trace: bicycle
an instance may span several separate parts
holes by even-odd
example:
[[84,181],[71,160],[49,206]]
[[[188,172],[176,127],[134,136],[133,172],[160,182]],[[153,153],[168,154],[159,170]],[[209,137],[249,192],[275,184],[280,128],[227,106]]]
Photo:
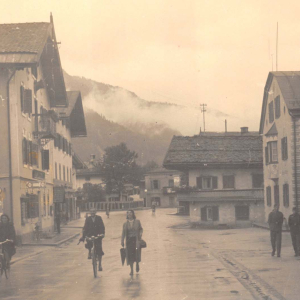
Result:
[[91,252],[92,258],[92,262],[94,277],[97,278],[97,274],[98,270],[97,265],[97,260],[98,256],[96,251],[95,242],[98,238],[102,238],[105,236],[103,235],[97,235],[99,236],[94,237],[96,236],[86,237],[87,242],[88,241],[92,241],[93,245],[92,246]]
[[[10,260],[9,255],[6,250],[3,250],[0,254],[0,276],[2,276],[4,272],[5,274],[6,279],[10,278],[9,277],[10,265]],[[2,249],[2,245],[9,242],[13,242],[12,240],[8,240],[8,239],[3,242],[0,242],[0,249]]]

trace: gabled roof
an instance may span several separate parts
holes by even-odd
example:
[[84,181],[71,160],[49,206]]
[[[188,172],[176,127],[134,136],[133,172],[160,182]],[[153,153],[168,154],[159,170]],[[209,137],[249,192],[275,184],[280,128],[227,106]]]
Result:
[[84,169],[80,169],[76,171],[76,175],[77,177],[92,176],[98,176],[98,177],[104,174],[103,173],[99,168],[86,168]]
[[176,168],[180,167],[187,168],[198,166],[226,165],[230,166],[235,165],[261,165],[263,160],[262,151],[262,136],[245,136],[241,135],[239,136],[198,136],[190,137],[174,136],[170,145],[163,164],[167,168]]
[[[41,65],[43,71],[44,79],[46,85],[51,107],[60,106],[67,106],[67,100],[66,91],[60,59],[55,34],[52,16],[50,18],[50,23],[27,23],[5,24],[0,24],[0,66],[18,68],[31,67]],[[36,78],[38,81],[42,78]]]
[[275,72],[269,72],[269,74],[265,85],[264,92],[262,108],[261,114],[260,129],[260,134],[264,133],[263,132],[263,128],[265,123],[265,117],[267,105],[268,97],[273,79],[275,78],[278,83],[281,92],[287,108],[291,112],[300,110],[300,71],[277,71]]
[[69,118],[70,122],[70,126],[71,136],[74,137],[86,137],[87,135],[84,112],[82,104],[82,100],[80,91],[67,91],[68,102],[68,106],[66,107],[57,108],[57,111],[59,115],[59,118],[63,119],[65,118]]
[[271,136],[278,135],[278,133],[277,128],[275,122],[270,129],[265,135],[267,136]]

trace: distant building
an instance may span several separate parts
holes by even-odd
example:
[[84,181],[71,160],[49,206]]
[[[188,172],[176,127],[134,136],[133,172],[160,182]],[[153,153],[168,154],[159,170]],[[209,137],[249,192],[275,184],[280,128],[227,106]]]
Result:
[[289,72],[278,72],[269,72],[265,87],[261,114],[260,129],[260,133],[263,137],[265,200],[265,220],[267,220],[268,214],[272,211],[274,204],[279,204],[281,210],[286,218],[292,213],[293,205],[299,208],[300,190],[300,72],[291,71]]
[[150,207],[153,203],[158,207],[178,207],[176,188],[180,186],[180,180],[181,172],[174,170],[168,170],[164,168],[157,168],[145,174],[145,186],[146,206]]
[[165,168],[179,170],[185,173],[187,178],[187,183],[178,190],[178,199],[179,205],[184,207],[187,214],[189,214],[192,222],[215,225],[222,224],[232,225],[245,224],[250,224],[250,222],[261,222],[264,217],[263,180],[262,151],[262,139],[258,133],[249,133],[247,127],[243,127],[241,133],[209,133],[191,137],[174,136],[172,140],[163,164]]
[[[3,212],[8,214],[15,226],[18,238],[24,241],[32,238],[35,225],[38,221],[43,232],[52,232],[54,228],[54,212],[56,208],[56,203],[64,203],[72,189],[72,181],[73,175],[72,162],[71,137],[80,133],[75,127],[79,125],[82,130],[79,135],[86,135],[83,110],[75,107],[81,104],[81,100],[72,101],[66,91],[52,17],[49,23],[34,23],[0,24],[0,98],[1,102],[0,117],[0,187]],[[69,111],[65,117],[59,113],[63,110]],[[75,93],[80,97],[80,92]]]

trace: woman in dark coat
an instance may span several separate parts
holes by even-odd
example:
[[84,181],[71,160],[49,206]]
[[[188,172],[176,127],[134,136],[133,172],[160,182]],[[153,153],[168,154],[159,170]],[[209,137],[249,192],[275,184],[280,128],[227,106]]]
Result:
[[3,244],[2,249],[3,254],[5,250],[6,250],[9,256],[9,260],[16,252],[15,247],[15,242],[16,238],[15,229],[13,224],[9,222],[9,218],[8,215],[4,214],[2,214],[0,220],[0,242],[3,242],[8,239],[13,241],[14,242],[10,243]]
[[126,240],[126,257],[127,265],[130,265],[131,271],[130,275],[133,275],[133,265],[135,261],[136,263],[136,272],[139,272],[139,263],[141,260],[141,254],[140,241],[143,233],[143,229],[140,221],[136,219],[135,214],[133,210],[128,210],[127,213],[127,221],[123,224],[123,228],[121,242],[122,247],[124,247],[124,240]]

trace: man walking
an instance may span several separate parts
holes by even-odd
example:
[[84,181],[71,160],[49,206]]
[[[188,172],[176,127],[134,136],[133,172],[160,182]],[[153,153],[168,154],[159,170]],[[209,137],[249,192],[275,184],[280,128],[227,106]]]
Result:
[[269,214],[268,221],[269,226],[270,230],[271,243],[272,247],[272,256],[274,256],[277,248],[277,257],[280,257],[281,253],[281,244],[282,232],[283,216],[282,212],[279,211],[279,205],[275,204],[274,207],[273,211]]
[[288,221],[288,225],[289,225],[292,242],[296,257],[299,256],[300,238],[300,215],[299,215],[296,207],[294,207],[292,211],[293,211],[293,214],[290,215]]

